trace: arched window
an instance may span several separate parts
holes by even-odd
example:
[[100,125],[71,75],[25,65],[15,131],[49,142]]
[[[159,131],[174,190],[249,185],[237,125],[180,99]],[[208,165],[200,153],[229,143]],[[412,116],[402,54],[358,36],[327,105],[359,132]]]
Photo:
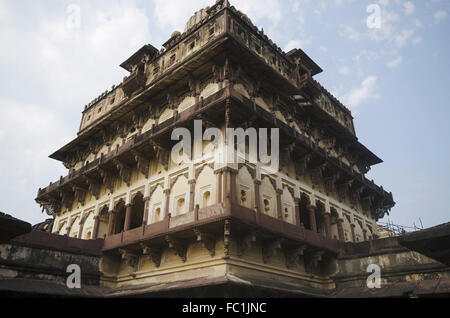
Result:
[[211,193],[209,191],[205,191],[203,195],[202,209],[203,208],[205,208],[209,206],[210,205]]
[[181,199],[178,199],[176,207],[176,215],[180,215],[184,213],[185,205],[185,199],[183,198],[179,198]]

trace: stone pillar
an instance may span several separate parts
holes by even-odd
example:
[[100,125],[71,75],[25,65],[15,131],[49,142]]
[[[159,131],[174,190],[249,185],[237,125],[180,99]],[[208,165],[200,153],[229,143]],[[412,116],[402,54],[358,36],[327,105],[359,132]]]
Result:
[[124,233],[125,232],[130,230],[131,219],[132,211],[132,205],[130,204],[125,207],[126,209],[124,229]]
[[169,210],[170,198],[170,194],[171,190],[170,189],[166,189],[165,191],[164,189],[165,199],[164,215],[164,219],[167,220],[169,217]]
[[301,199],[297,198],[294,199],[295,203],[295,216],[296,226],[299,227],[301,226],[300,207],[300,205]]
[[108,231],[108,236],[112,236],[113,234],[115,220],[115,216],[116,212],[114,211],[110,211],[109,214]]
[[230,180],[231,176],[230,170],[228,167],[224,169],[224,170],[222,178],[223,178],[223,190],[222,188],[223,196],[223,201],[225,208],[230,208],[231,206],[231,188],[230,184],[231,184]]
[[356,226],[355,224],[351,224],[351,230],[352,238],[353,242],[356,242],[355,228]]
[[80,225],[79,231],[78,234],[78,238],[81,239],[82,239],[82,236],[85,222],[87,218],[87,217],[85,218],[81,218],[79,225]]
[[237,177],[238,171],[233,169],[232,169],[230,173],[230,183],[231,199],[231,203],[233,204],[237,204],[237,182]]
[[150,197],[146,197],[145,199],[144,197],[145,204],[144,209],[143,226],[146,226],[148,223],[149,211]]
[[340,241],[345,242],[345,237],[343,227],[344,220],[340,218],[337,221],[338,232],[339,240]]
[[94,216],[94,225],[93,230],[92,239],[96,239],[98,238],[98,234],[100,222],[100,216],[96,215],[98,216]]
[[318,229],[317,231],[316,214],[316,207],[312,205],[311,204],[308,208],[309,212],[309,218],[311,229],[313,232],[317,233]]
[[222,171],[216,171],[215,174],[216,174],[216,178],[217,192],[216,191],[217,203],[223,202],[222,201]]
[[365,241],[369,240],[367,238],[367,229],[363,229],[364,242]]
[[190,189],[190,197],[189,208],[189,212],[190,212],[194,211],[195,207],[195,190],[196,180],[194,179],[189,181]]
[[329,213],[325,213],[324,215],[325,229],[326,238],[329,239],[331,239],[331,215]]
[[277,208],[277,216],[279,220],[283,220],[283,214],[282,207],[281,196],[283,192],[283,190],[279,189],[276,190]]
[[260,191],[261,181],[257,180],[254,180],[255,192],[255,199],[256,217],[256,221],[259,222],[261,211],[261,202]]

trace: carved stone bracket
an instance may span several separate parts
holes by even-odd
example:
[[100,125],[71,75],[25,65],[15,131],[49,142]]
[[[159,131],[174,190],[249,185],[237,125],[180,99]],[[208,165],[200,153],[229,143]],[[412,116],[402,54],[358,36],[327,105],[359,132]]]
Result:
[[161,263],[162,255],[162,250],[161,248],[153,247],[147,245],[143,243],[140,244],[143,252],[143,255],[148,255],[158,269],[159,268]]
[[100,196],[101,186],[102,186],[101,181],[95,179],[85,175],[84,178],[89,187],[88,190],[91,194],[92,195],[98,200]]
[[202,244],[209,252],[212,257],[216,256],[215,255],[216,240],[213,235],[205,233],[197,229],[194,229],[194,232],[197,238],[197,241],[202,243]]
[[303,256],[305,251],[307,247],[307,245],[303,245],[301,246],[290,250],[286,250],[285,254],[286,258],[286,266],[289,268],[294,266],[299,263],[299,260],[300,256]]
[[168,151],[162,147],[156,144],[153,144],[153,150],[154,150],[156,155],[155,156],[156,160],[165,168],[166,171],[168,169],[169,159],[170,159],[170,155],[169,151]]
[[105,169],[100,168],[99,171],[103,179],[103,183],[108,190],[110,190],[110,192],[113,192],[114,190],[115,182],[115,178],[114,174],[110,171]]
[[121,256],[121,259],[125,261],[125,263],[135,269],[138,263],[139,257],[138,255],[130,252],[124,249],[119,249],[119,252]]
[[137,167],[140,172],[145,176],[148,176],[150,164],[150,160],[149,160],[141,153],[137,151],[133,150],[132,149],[132,153],[137,163]]
[[171,236],[167,235],[165,238],[165,239],[169,246],[169,248],[174,250],[176,254],[180,257],[183,262],[186,262],[187,258],[187,244],[182,243],[181,241]]
[[86,190],[82,188],[75,185],[71,187],[73,188],[74,194],[74,199],[75,201],[80,203],[80,204],[84,205],[87,192]]
[[246,235],[240,240],[238,241],[237,248],[238,257],[242,257],[246,250],[252,247],[253,244],[256,243],[257,239],[256,233],[255,232],[251,232]]
[[116,166],[119,171],[119,174],[122,180],[130,187],[131,181],[132,170],[131,167],[130,167],[119,160],[118,159],[114,159],[113,162]]
[[319,262],[322,261],[323,256],[325,252],[323,251],[318,251],[313,253],[308,256],[308,263],[309,267],[311,267],[317,269],[319,265]]
[[71,209],[72,206],[74,201],[74,195],[72,192],[62,191],[60,194],[62,199],[62,203],[65,208],[70,209]]
[[277,252],[275,251],[282,248],[281,243],[281,239],[276,239],[278,240],[272,241],[264,245],[263,246],[262,250],[263,260],[264,263],[267,263],[272,256]]

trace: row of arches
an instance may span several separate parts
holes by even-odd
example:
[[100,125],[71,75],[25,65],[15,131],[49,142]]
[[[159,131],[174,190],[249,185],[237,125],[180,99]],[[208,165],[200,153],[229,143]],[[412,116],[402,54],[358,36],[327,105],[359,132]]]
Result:
[[[110,213],[110,208],[108,204],[100,208],[98,216],[95,221],[93,212],[84,217],[80,216],[73,220],[60,224],[57,233],[85,239],[104,237],[108,235],[113,235],[128,231],[150,224],[162,222],[170,212],[172,218],[191,212],[197,206],[201,209],[218,204],[221,200],[216,181],[216,174],[211,166],[206,165],[196,171],[195,179],[188,181],[188,174],[179,174],[170,181],[170,188],[168,192],[164,190],[164,184],[160,183],[151,187],[147,199],[140,190],[133,195],[128,206],[123,198],[114,203],[113,209],[114,213]],[[325,205],[322,201],[311,202],[308,195],[303,194],[299,200],[295,199],[293,189],[288,186],[284,185],[282,191],[278,190],[275,181],[268,176],[264,176],[260,182],[256,180],[256,171],[244,164],[237,172],[235,181],[236,185],[234,192],[235,203],[255,211],[259,209],[261,213],[284,221],[293,225],[302,224],[306,229],[315,231],[327,237],[345,241],[360,241],[370,239],[373,235],[371,229],[365,230],[362,222],[356,222],[354,226],[349,218],[341,218],[336,209],[331,208],[331,213],[325,213]],[[84,224],[84,229],[80,229]]]

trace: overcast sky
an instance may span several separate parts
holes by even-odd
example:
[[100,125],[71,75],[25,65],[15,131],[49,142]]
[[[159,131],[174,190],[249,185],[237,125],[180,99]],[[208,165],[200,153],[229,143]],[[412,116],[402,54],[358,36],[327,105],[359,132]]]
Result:
[[[368,177],[394,194],[397,204],[389,218],[395,223],[409,226],[422,223],[427,227],[450,221],[447,199],[450,195],[449,125],[450,75],[449,69],[450,45],[450,1],[446,0],[366,0],[230,0],[231,4],[248,14],[255,24],[283,49],[303,48],[325,71],[316,78],[352,110],[359,140],[386,162],[371,169]],[[0,0],[0,210],[35,224],[45,219],[34,199],[39,188],[67,173],[62,164],[47,157],[76,136],[83,107],[102,92],[119,83],[127,73],[118,66],[146,42],[160,48],[174,30],[183,31],[185,23],[195,10],[214,4],[214,0],[166,0],[124,1],[114,0],[68,1],[28,1]],[[381,24],[377,24],[378,8],[381,13]]]

